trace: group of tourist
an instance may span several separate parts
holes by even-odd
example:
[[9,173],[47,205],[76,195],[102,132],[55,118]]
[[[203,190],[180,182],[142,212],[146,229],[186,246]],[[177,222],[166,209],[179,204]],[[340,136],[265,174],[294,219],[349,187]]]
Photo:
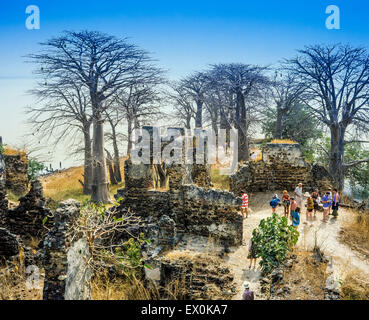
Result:
[[[293,196],[290,196],[287,190],[283,191],[282,199],[280,200],[277,194],[273,195],[272,199],[269,204],[272,210],[272,213],[276,213],[277,206],[283,205],[284,209],[284,216],[292,220],[292,226],[297,228],[300,224],[300,218],[301,210],[304,204],[304,199],[306,202],[306,219],[304,224],[308,224],[310,222],[311,227],[318,211],[322,206],[323,210],[323,222],[328,223],[328,216],[332,214],[333,218],[337,218],[339,205],[339,194],[337,189],[332,189],[330,188],[321,196],[318,189],[316,189],[311,193],[307,192],[303,193],[302,184],[300,182],[294,191]],[[257,257],[256,247],[252,238],[251,237],[249,244],[248,253],[247,257],[250,261],[249,269],[251,269],[253,262],[255,269]],[[249,214],[249,198],[246,192],[242,191],[241,193],[242,201],[241,212],[244,218],[248,218]],[[249,289],[249,284],[245,281],[244,286],[245,291],[242,296],[242,300],[254,300],[254,293]]]

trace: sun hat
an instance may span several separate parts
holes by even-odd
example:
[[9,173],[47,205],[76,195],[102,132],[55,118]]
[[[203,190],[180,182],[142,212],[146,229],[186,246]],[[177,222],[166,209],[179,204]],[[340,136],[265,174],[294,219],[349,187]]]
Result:
[[245,281],[243,284],[243,286],[245,289],[249,289],[249,284]]
[[310,196],[309,192],[305,192],[304,196],[306,197],[310,197]]
[[284,194],[287,193],[287,190],[284,190],[283,192]]

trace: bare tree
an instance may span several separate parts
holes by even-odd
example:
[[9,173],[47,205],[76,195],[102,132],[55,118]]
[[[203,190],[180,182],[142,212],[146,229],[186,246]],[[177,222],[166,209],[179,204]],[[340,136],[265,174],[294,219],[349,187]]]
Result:
[[[230,95],[232,99],[227,99],[235,103],[230,109],[228,122],[234,124],[238,131],[239,140],[238,147],[238,161],[249,161],[249,153],[248,132],[250,124],[251,114],[254,108],[257,104],[251,101],[256,101],[261,94],[260,92],[267,86],[269,82],[266,76],[264,75],[265,67],[255,66],[246,64],[234,63],[228,64],[217,64],[212,66],[209,75],[211,78],[211,83],[224,92],[226,97]],[[223,109],[221,116],[222,118],[226,114]]]
[[295,58],[286,61],[287,69],[294,74],[300,83],[305,86],[307,96],[303,99],[317,118],[329,128],[331,136],[330,159],[329,171],[335,179],[336,186],[342,191],[344,186],[344,175],[347,169],[363,162],[369,162],[369,159],[361,159],[345,164],[344,157],[345,136],[349,128],[361,128],[362,132],[369,130],[369,56],[365,48],[356,48],[346,45],[335,44],[337,45],[320,45],[308,46],[298,51],[299,55]]
[[299,106],[300,97],[304,90],[304,86],[299,83],[295,81],[295,76],[289,72],[284,74],[278,70],[276,70],[275,75],[272,80],[268,91],[274,107],[276,108],[277,114],[276,124],[274,138],[277,139],[281,139],[282,137],[283,128],[284,120],[290,111],[294,108]]
[[192,98],[187,91],[183,88],[179,82],[173,82],[170,86],[170,91],[167,91],[166,95],[172,106],[174,111],[172,115],[178,125],[184,125],[186,129],[191,129],[191,121],[194,120],[195,122],[196,115],[196,111],[194,107]]
[[79,32],[66,32],[61,36],[49,40],[41,44],[45,49],[42,53],[29,55],[32,61],[39,65],[36,72],[49,83],[62,84],[66,82],[80,85],[86,88],[89,94],[93,118],[93,158],[92,201],[107,203],[111,202],[108,187],[108,182],[104,149],[104,112],[107,105],[104,101],[112,97],[121,89],[127,87],[137,79],[137,75],[145,68],[150,60],[146,52],[129,43],[125,39],[121,40],[99,32],[87,31]]
[[29,107],[27,111],[30,115],[29,121],[39,141],[53,139],[55,142],[55,146],[62,141],[68,140],[69,145],[76,133],[82,132],[84,139],[84,175],[83,188],[84,194],[91,194],[92,188],[92,172],[91,125],[93,121],[92,111],[90,105],[90,99],[88,93],[80,84],[66,81],[61,83],[41,81],[35,89],[29,92],[38,98],[36,105]]
[[203,124],[202,115],[203,117],[203,111],[204,95],[207,89],[207,79],[206,75],[202,72],[197,72],[193,74],[180,80],[180,84],[183,90],[186,92],[187,96],[192,98],[196,105],[195,122],[195,128],[201,128]]

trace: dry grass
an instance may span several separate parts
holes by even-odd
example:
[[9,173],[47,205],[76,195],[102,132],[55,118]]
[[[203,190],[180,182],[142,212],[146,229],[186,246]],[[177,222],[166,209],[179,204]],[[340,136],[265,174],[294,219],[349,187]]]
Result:
[[296,251],[292,252],[297,256],[296,260],[291,269],[284,270],[284,283],[279,287],[283,288],[285,286],[290,287],[290,294],[286,297],[290,300],[324,300],[324,290],[327,277],[326,268],[327,270],[327,263],[316,263],[312,251]]
[[270,142],[272,144],[297,144],[297,142],[293,140],[287,139],[275,139]]
[[14,148],[13,148],[9,146],[5,146],[4,149],[4,155],[10,155],[14,156],[19,155],[22,161],[28,162],[27,161],[27,155],[26,150],[21,150]]
[[361,271],[356,269],[357,270],[351,270],[346,276],[342,284],[341,289],[341,299],[346,300],[369,300],[369,281],[365,275]]
[[28,289],[26,285],[27,275],[25,271],[24,264],[24,255],[21,249],[21,251],[18,260],[13,263],[13,266],[9,267],[7,263],[0,269],[0,300],[42,300],[43,290],[43,280],[41,275],[39,282],[40,288]]
[[348,245],[351,249],[359,252],[368,258],[369,258],[369,215],[364,213],[358,213],[353,210],[347,211],[352,215],[352,219],[348,219],[344,221],[341,233],[340,234],[340,240],[344,243]]
[[[50,175],[40,178],[43,185],[45,198],[50,198],[55,201],[58,202],[71,198],[79,201],[83,201],[86,199],[90,199],[90,196],[84,195],[83,192],[83,188],[79,180],[83,181],[83,166],[77,167],[72,167]],[[110,194],[113,196],[116,192],[120,188],[124,187],[124,181],[117,185],[110,185]],[[121,158],[121,163],[122,177],[124,176],[123,171],[125,158]]]
[[227,175],[221,175],[219,166],[213,165],[212,164],[210,172],[211,178],[213,184],[215,189],[229,190],[229,176]]

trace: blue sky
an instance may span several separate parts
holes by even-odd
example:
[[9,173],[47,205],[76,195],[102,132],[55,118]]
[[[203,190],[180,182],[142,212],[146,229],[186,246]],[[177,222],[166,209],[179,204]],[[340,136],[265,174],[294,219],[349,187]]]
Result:
[[[38,43],[65,30],[98,30],[121,37],[129,37],[130,41],[149,51],[162,67],[168,70],[168,76],[174,79],[217,62],[240,62],[256,64],[274,64],[283,58],[293,56],[297,50],[307,44],[341,42],[364,46],[369,45],[369,2],[354,0],[312,0],[308,2],[295,0],[277,1],[256,0],[192,1],[146,1],[104,0],[75,1],[2,0],[0,4],[0,133],[6,142],[20,145],[23,140],[22,135],[26,132],[24,106],[32,103],[32,99],[24,93],[34,85],[31,72],[32,66],[24,62],[24,55],[35,52],[39,49]],[[340,9],[341,30],[329,30],[324,26],[327,15],[324,11],[328,5],[337,5]],[[28,5],[37,5],[40,9],[40,30],[27,30],[25,26],[26,15],[25,10]]]

